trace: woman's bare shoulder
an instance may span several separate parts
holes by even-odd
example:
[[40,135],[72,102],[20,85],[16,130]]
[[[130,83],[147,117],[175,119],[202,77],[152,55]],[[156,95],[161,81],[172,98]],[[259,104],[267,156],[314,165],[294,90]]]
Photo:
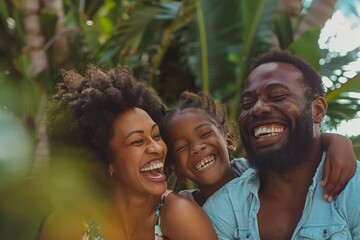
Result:
[[217,239],[216,235],[210,220],[207,215],[199,205],[194,202],[179,195],[175,193],[171,193],[165,200],[164,206],[161,213],[161,224],[164,234],[171,238],[176,239]]
[[81,239],[84,227],[85,216],[82,214],[70,211],[58,210],[60,211],[55,211],[48,216],[44,223],[40,236],[40,240],[66,240],[64,239],[70,240],[74,239],[78,240]]

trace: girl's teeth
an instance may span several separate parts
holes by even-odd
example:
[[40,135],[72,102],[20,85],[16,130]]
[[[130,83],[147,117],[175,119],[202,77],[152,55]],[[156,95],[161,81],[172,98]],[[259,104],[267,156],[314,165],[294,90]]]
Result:
[[206,169],[208,167],[214,163],[214,161],[215,157],[213,156],[206,158],[202,160],[201,160],[200,164],[196,165],[195,169],[197,170],[197,171]]

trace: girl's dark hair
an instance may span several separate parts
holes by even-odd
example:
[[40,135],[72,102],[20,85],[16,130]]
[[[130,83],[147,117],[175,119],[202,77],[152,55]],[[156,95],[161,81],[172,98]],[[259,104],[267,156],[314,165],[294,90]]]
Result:
[[136,80],[130,67],[120,66],[107,70],[103,70],[90,64],[83,75],[71,70],[62,72],[62,81],[56,85],[56,92],[49,101],[48,110],[48,132],[51,143],[63,145],[73,145],[83,147],[90,150],[100,158],[104,164],[108,164],[111,158],[110,152],[108,149],[108,143],[113,133],[113,124],[116,116],[123,112],[135,107],[140,108],[147,112],[156,123],[160,124],[163,118],[163,106],[159,98],[155,92],[142,81]]

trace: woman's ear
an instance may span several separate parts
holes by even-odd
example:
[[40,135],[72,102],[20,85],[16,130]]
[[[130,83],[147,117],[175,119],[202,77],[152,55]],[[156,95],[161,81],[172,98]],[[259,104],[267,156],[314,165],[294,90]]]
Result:
[[327,111],[327,104],[326,100],[322,97],[317,97],[316,99],[312,101],[312,109],[313,119],[314,123],[316,123],[320,124],[325,116]]
[[114,177],[115,173],[115,170],[113,165],[111,164],[109,164],[108,169],[109,175],[112,177]]
[[229,152],[232,152],[236,150],[236,142],[234,136],[233,136],[230,134],[226,134],[225,139],[226,137],[227,148]]

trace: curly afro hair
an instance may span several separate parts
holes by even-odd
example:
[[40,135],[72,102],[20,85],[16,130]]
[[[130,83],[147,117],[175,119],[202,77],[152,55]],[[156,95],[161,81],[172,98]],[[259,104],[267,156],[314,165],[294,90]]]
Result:
[[[161,131],[163,136],[166,143],[168,143],[168,128],[167,123],[178,113],[183,111],[187,109],[200,109],[208,114],[211,119],[216,123],[218,128],[225,134],[229,133],[233,135],[233,126],[230,126],[227,117],[227,111],[225,105],[219,105],[209,96],[203,93],[194,93],[187,91],[181,93],[179,102],[174,107],[166,109]],[[175,161],[170,151],[169,150],[165,164],[165,169],[168,174],[174,169]]]
[[153,89],[149,87],[142,81],[135,79],[133,72],[129,67],[123,66],[119,66],[105,71],[93,65],[88,65],[84,76],[74,71],[62,71],[62,77],[63,81],[57,84],[56,89],[57,91],[50,100],[48,108],[48,131],[51,142],[55,144],[84,147],[93,151],[107,165],[111,159],[111,155],[108,149],[108,143],[113,133],[113,124],[116,116],[134,107],[142,109],[147,112],[154,121],[160,125],[163,118],[163,105],[160,99]]

